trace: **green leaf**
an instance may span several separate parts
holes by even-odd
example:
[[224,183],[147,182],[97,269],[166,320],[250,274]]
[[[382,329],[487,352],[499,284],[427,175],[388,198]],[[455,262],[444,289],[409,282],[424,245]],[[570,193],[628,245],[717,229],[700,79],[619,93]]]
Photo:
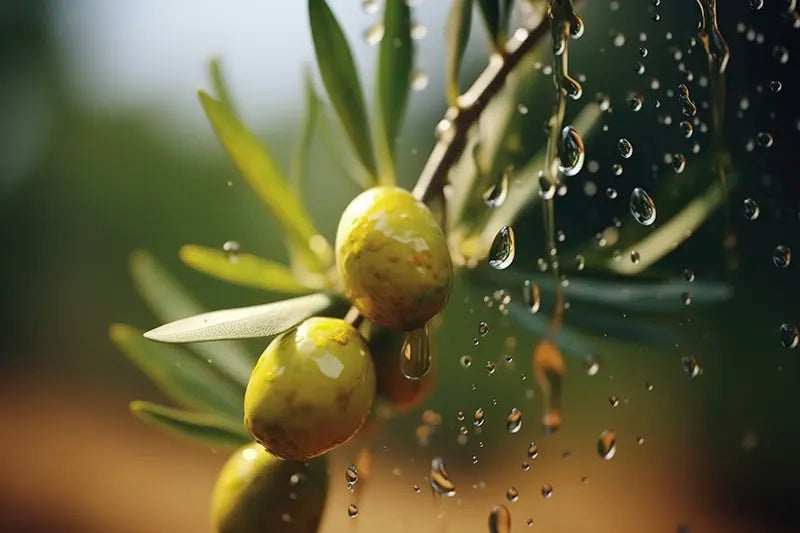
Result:
[[448,101],[451,106],[457,105],[457,99],[461,92],[459,86],[459,77],[462,59],[464,54],[470,33],[472,14],[472,0],[454,0],[448,18],[446,26],[446,74],[447,86],[446,90]]
[[230,339],[257,338],[270,336],[283,332],[309,317],[319,313],[330,307],[334,302],[333,297],[322,292],[310,295],[261,305],[215,311],[198,315],[173,322],[144,333],[146,338],[169,343],[180,343]]
[[399,133],[407,102],[410,88],[413,59],[413,46],[411,36],[410,8],[405,0],[386,0],[383,23],[384,27],[384,35],[380,44],[377,73],[377,98],[379,109],[379,128],[381,135],[379,142],[382,169],[380,174],[381,182],[391,184],[395,183],[395,176],[393,164],[395,141]]
[[236,448],[247,443],[252,440],[244,428],[241,421],[235,422],[229,419],[206,413],[196,413],[168,407],[145,401],[132,401],[129,406],[131,411],[135,416],[148,423],[163,428],[172,433],[213,447]]
[[[159,320],[164,322],[171,321],[204,312],[202,307],[163,267],[152,255],[145,251],[140,250],[132,253],[130,257],[130,269],[133,280],[139,293]],[[247,384],[254,362],[250,354],[239,345],[231,342],[192,345],[192,350],[198,354],[203,361],[212,360],[218,369],[241,385]]]
[[211,364],[203,362],[178,347],[162,345],[149,341],[142,336],[142,332],[128,325],[115,324],[110,327],[110,338],[126,356],[147,375],[162,392],[187,408],[211,412],[239,420],[243,415],[243,392],[217,373]]
[[330,259],[329,245],[327,252],[322,245],[316,252],[311,246],[312,239],[321,242],[310,216],[297,196],[288,185],[277,164],[267,150],[258,140],[235,116],[229,107],[202,91],[199,92],[200,101],[219,139],[235,163],[241,173],[280,224],[287,230],[289,236],[302,251],[322,269]]
[[304,72],[305,102],[305,118],[299,139],[293,155],[290,177],[290,181],[298,195],[302,194],[302,185],[306,177],[306,171],[308,158],[315,125],[317,121],[320,109],[321,102],[314,88],[310,73],[306,68]]
[[225,78],[222,72],[221,63],[219,58],[212,58],[209,62],[209,71],[213,89],[216,96],[219,100],[235,114],[235,108],[230,97]]
[[308,4],[311,30],[320,73],[328,95],[350,139],[361,162],[367,171],[375,177],[377,171],[365,106],[358,73],[348,43],[342,30],[325,0],[309,0]]
[[506,37],[513,0],[477,0],[485,22],[493,43],[498,47],[502,45]]
[[179,252],[179,257],[187,266],[213,277],[236,284],[284,293],[297,294],[304,294],[310,292],[309,288],[297,280],[290,269],[281,264],[246,253],[237,253],[232,256],[222,250],[194,245],[184,245]]

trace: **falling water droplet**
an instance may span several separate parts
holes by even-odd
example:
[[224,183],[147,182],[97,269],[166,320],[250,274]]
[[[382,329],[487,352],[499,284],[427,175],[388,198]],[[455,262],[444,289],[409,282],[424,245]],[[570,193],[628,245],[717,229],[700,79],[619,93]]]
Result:
[[493,507],[489,515],[488,524],[489,522],[489,533],[511,533],[511,516],[509,511],[505,505],[498,505]]
[[429,81],[429,77],[426,72],[417,70],[412,73],[412,77],[411,84],[412,89],[417,92],[424,90],[428,85]]
[[687,282],[692,283],[695,281],[695,276],[696,278],[694,271],[690,269],[685,269],[684,272],[684,278]]
[[506,492],[506,496],[507,500],[511,503],[518,501],[519,497],[519,493],[517,489],[513,486],[508,488]]
[[779,245],[774,249],[772,256],[773,262],[777,268],[782,269],[786,269],[790,265],[791,261],[791,252],[790,248],[784,245]]
[[685,169],[687,160],[683,154],[677,153],[672,155],[672,166],[676,173],[681,174]]
[[553,491],[553,487],[549,484],[544,484],[541,489],[541,493],[543,498],[547,499],[551,498]]
[[746,198],[744,201],[744,213],[745,217],[749,220],[756,220],[760,213],[760,208],[758,204],[751,198]]
[[756,136],[756,141],[761,148],[770,148],[774,143],[774,139],[772,135],[768,132],[759,132]]
[[498,207],[502,205],[507,197],[509,182],[510,169],[507,169],[502,175],[500,181],[491,186],[484,194],[483,197],[487,205],[491,207]]
[[356,518],[359,512],[358,508],[356,504],[350,504],[347,511],[349,519],[350,518]]
[[684,356],[681,360],[684,370],[692,379],[702,374],[703,370],[701,365],[699,361],[693,356]]
[[454,483],[448,477],[443,461],[440,457],[436,457],[431,461],[430,482],[431,486],[437,494],[450,497],[455,495],[456,491]]
[[574,127],[570,126],[566,126],[562,130],[558,147],[559,170],[566,176],[574,176],[582,169],[585,157],[584,143],[582,137]]
[[482,426],[485,420],[485,414],[483,409],[482,408],[478,408],[475,412],[473,417],[473,421],[474,425],[478,427]]
[[597,450],[600,457],[605,460],[610,460],[616,455],[616,437],[614,431],[610,430],[605,430],[598,436],[597,446]]
[[538,283],[532,282],[530,280],[526,280],[523,284],[523,299],[531,314],[535,314],[539,311],[541,302],[540,293],[540,289]]
[[637,187],[633,189],[630,199],[630,211],[636,221],[641,224],[647,226],[652,225],[656,218],[656,208],[654,203],[650,196],[642,189]]
[[422,379],[429,371],[431,364],[431,358],[430,341],[426,324],[423,328],[416,329],[407,334],[401,350],[401,371],[406,378],[414,380]]
[[687,121],[682,121],[679,123],[679,127],[684,138],[691,138],[693,133],[693,127],[691,123]]
[[628,98],[628,104],[632,111],[637,112],[642,109],[643,103],[641,95],[637,94],[631,94]]
[[513,228],[507,226],[503,226],[495,237],[490,248],[488,261],[490,266],[496,269],[501,270],[510,266],[514,259],[515,255],[515,238]]
[[487,323],[482,321],[479,324],[478,330],[480,337],[484,337],[488,334],[489,330],[489,327]]
[[518,433],[522,426],[522,414],[518,408],[512,408],[506,420],[506,425],[507,431],[511,434]]
[[780,327],[780,340],[783,347],[792,349],[795,348],[800,340],[800,335],[796,326],[790,323],[783,323]]
[[463,355],[460,359],[460,363],[462,367],[467,368],[471,366],[472,362],[472,358],[468,355]]
[[618,142],[618,149],[620,154],[623,158],[627,159],[631,157],[633,153],[633,147],[631,143],[625,138],[620,138]]
[[227,256],[229,262],[234,262],[238,261],[238,254],[240,250],[240,245],[237,241],[229,240],[224,242],[222,247]]
[[613,407],[618,407],[620,403],[620,401],[618,396],[613,395],[609,397],[609,404]]
[[361,4],[362,6],[362,10],[367,14],[374,14],[378,12],[379,6],[379,0],[363,0]]
[[550,200],[555,196],[556,188],[555,184],[551,182],[543,173],[538,177],[539,185],[539,194],[542,199],[546,200]]
[[346,468],[345,474],[345,478],[348,485],[355,485],[358,480],[358,473],[356,465],[351,465]]
[[583,255],[577,254],[575,260],[575,264],[576,268],[578,271],[582,271],[585,267],[585,259]]
[[532,460],[536,459],[539,455],[539,451],[538,446],[534,443],[536,442],[531,441],[528,448],[527,453],[528,458]]
[[632,250],[630,254],[631,262],[634,264],[638,264],[640,261],[640,255],[638,251]]
[[696,105],[692,100],[687,86],[681,83],[678,87],[678,96],[681,104],[681,108],[683,115],[690,118],[695,116],[697,111]]

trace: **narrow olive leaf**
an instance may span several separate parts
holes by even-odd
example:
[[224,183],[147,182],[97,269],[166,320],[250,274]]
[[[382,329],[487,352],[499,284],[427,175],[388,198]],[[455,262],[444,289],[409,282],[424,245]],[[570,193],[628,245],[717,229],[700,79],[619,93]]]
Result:
[[325,0],[308,0],[310,24],[319,70],[328,95],[361,162],[367,171],[375,177],[377,171],[364,100],[359,78],[349,45],[341,28]]
[[184,245],[179,252],[180,259],[188,266],[205,274],[231,283],[278,292],[293,294],[304,294],[311,292],[309,288],[297,280],[290,269],[282,264],[267,260],[251,254],[243,253],[238,253],[231,255],[221,250],[195,245]]
[[232,339],[259,338],[278,334],[294,326],[305,319],[330,307],[334,302],[333,297],[323,292],[291,299],[260,305],[215,311],[198,315],[173,322],[151,330],[144,334],[145,338],[168,343],[180,343]]
[[448,101],[451,106],[457,105],[457,99],[461,92],[459,86],[459,79],[461,64],[470,33],[472,14],[472,0],[454,0],[452,4],[446,25],[446,74],[447,86],[446,90]]
[[130,326],[119,324],[115,324],[110,327],[110,338],[126,356],[146,374],[162,392],[186,408],[207,411],[240,420],[243,410],[242,391],[217,373],[211,364],[202,361],[178,347],[162,345],[149,341],[143,337],[141,331]]
[[477,0],[484,21],[493,43],[497,43],[500,32],[500,4],[501,0]]
[[378,143],[381,156],[381,165],[380,182],[392,185],[395,181],[394,164],[394,152],[395,142],[400,130],[410,90],[413,55],[413,46],[411,36],[410,8],[405,0],[386,0],[383,23],[384,27],[384,35],[380,44],[377,73],[377,98],[379,110],[378,126],[381,133]]
[[305,117],[300,135],[293,154],[291,170],[290,171],[290,182],[299,196],[301,195],[302,185],[305,180],[308,158],[315,126],[318,118],[321,103],[319,98],[315,91],[309,70],[304,68],[305,108]]
[[217,98],[235,114],[236,111],[228,90],[226,81],[222,71],[221,62],[219,58],[212,58],[209,62],[209,72],[214,92]]
[[164,429],[172,433],[200,443],[214,447],[235,448],[252,441],[240,420],[234,420],[206,413],[196,413],[168,407],[145,401],[132,401],[129,406],[132,413],[141,420]]
[[[145,251],[139,250],[132,253],[129,261],[131,274],[137,290],[148,306],[160,321],[167,322],[202,313],[204,309],[163,267],[152,255]],[[241,345],[231,342],[218,342],[214,343],[192,345],[192,350],[198,354],[203,361],[211,360],[217,369],[242,385],[246,385],[254,362],[250,354]]]
[[479,6],[485,23],[493,43],[496,47],[500,47],[503,43],[506,37],[508,26],[513,4],[513,0],[477,0]]
[[319,269],[323,266],[322,261],[310,246],[312,238],[319,238],[310,216],[302,204],[299,198],[289,186],[277,164],[264,146],[234,115],[229,107],[202,91],[199,92],[200,101],[219,139],[244,177],[276,219],[286,230],[295,243],[312,259],[316,258]]
[[340,132],[341,126],[328,113],[324,103],[321,104],[319,123],[323,146],[330,157],[331,164],[337,167],[339,171],[351,180],[359,189],[364,190],[377,184],[376,177],[365,170],[353,154]]

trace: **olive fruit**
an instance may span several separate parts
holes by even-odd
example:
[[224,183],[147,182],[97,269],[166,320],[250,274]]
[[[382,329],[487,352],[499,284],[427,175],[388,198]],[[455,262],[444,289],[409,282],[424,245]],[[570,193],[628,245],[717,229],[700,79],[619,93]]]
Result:
[[410,330],[422,327],[444,307],[449,294],[453,273],[451,260],[444,234],[428,208],[402,188],[381,186],[369,189],[356,197],[345,210],[339,222],[336,238],[336,263],[348,297],[365,318],[382,327],[395,330]]
[[212,493],[211,506],[211,518],[212,530],[216,533],[312,533],[317,531],[324,506],[328,482],[326,462],[321,459],[305,463],[280,460],[266,452],[260,444],[252,443],[239,449],[227,460],[220,473]]
[[434,357],[430,372],[419,379],[408,379],[401,371],[400,359],[403,342],[403,334],[384,330],[380,330],[373,335],[369,343],[375,366],[376,376],[376,396],[386,399],[393,410],[399,413],[405,413],[417,407],[426,400],[432,391],[436,378],[436,366]]
[[270,453],[287,460],[304,460],[321,455],[350,439],[362,425],[369,411],[375,395],[375,373],[372,359],[365,341],[355,328],[341,319],[313,317],[275,338],[262,354],[252,372],[244,397],[244,422],[255,440],[263,445]]

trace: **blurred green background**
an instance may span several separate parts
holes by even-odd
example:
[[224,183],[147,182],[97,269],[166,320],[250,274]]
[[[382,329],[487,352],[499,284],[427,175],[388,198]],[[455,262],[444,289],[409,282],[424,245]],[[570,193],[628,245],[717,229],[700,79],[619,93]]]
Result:
[[[127,412],[128,400],[160,396],[107,339],[108,324],[121,321],[145,328],[156,325],[128,278],[127,259],[133,249],[149,249],[210,308],[256,304],[278,297],[213,281],[180,265],[176,251],[185,242],[217,247],[229,239],[264,257],[285,259],[279,231],[218,146],[195,98],[194,89],[207,86],[206,58],[220,56],[245,121],[256,129],[286,169],[302,122],[302,71],[314,61],[304,2],[136,2],[0,0],[0,223],[3,254],[0,388],[3,438],[0,447],[0,531],[205,531],[208,493],[224,455],[183,443],[136,422]],[[514,484],[522,496],[511,507],[518,531],[530,515],[540,530],[569,531],[791,531],[798,527],[800,419],[796,409],[797,352],[780,347],[778,325],[800,322],[797,264],[778,272],[770,259],[778,243],[800,251],[798,175],[800,40],[774,1],[755,12],[743,1],[720,5],[720,25],[731,46],[726,137],[741,185],[730,196],[730,223],[739,240],[734,254],[723,254],[721,241],[726,218],[722,213],[641,279],[680,279],[687,267],[699,278],[731,285],[734,297],[710,308],[690,307],[672,314],[630,314],[632,331],[667,326],[676,336],[657,346],[612,338],[601,325],[575,324],[602,365],[598,376],[585,375],[583,357],[569,357],[565,388],[565,426],[555,437],[545,437],[537,424],[542,405],[528,362],[538,336],[481,303],[482,297],[501,287],[517,298],[519,278],[462,279],[436,336],[439,358],[435,391],[423,407],[397,418],[366,439],[376,456],[374,488],[365,493],[357,523],[346,524],[347,493],[339,476],[362,444],[352,444],[334,456],[332,497],[324,523],[326,531],[387,529],[393,531],[483,531],[488,511]],[[565,246],[581,249],[616,216],[626,217],[628,191],[635,185],[651,190],[673,178],[662,153],[682,150],[690,160],[681,187],[693,188],[691,166],[705,153],[709,134],[695,133],[704,150],[696,156],[657,120],[660,114],[679,120],[677,101],[667,93],[687,78],[677,64],[693,71],[692,91],[704,122],[709,122],[701,47],[685,52],[698,18],[694,0],[664,0],[655,23],[649,1],[584,2],[585,35],[571,46],[574,73],[586,74],[583,101],[570,105],[570,115],[601,91],[611,98],[613,112],[602,117],[609,130],[586,137],[588,158],[601,168],[570,179],[570,194],[558,202],[558,226],[568,237]],[[414,6],[414,16],[428,31],[418,43],[417,67],[430,75],[428,88],[413,94],[399,147],[402,184],[412,185],[434,141],[433,128],[444,111],[442,29],[448,3],[425,0]],[[305,198],[319,228],[331,239],[339,213],[357,191],[317,138]],[[537,70],[526,104],[520,158],[529,157],[544,145],[541,128],[551,108],[551,79]],[[362,33],[377,20],[354,1],[330,2],[347,32],[368,86],[373,82],[375,49],[363,42]],[[458,499],[436,504],[410,490],[413,483],[424,485],[430,458],[442,454],[459,489]],[[538,208],[516,224],[519,249],[512,273],[534,272],[543,248]],[[484,65],[488,47],[480,20],[476,16],[463,80],[470,81]],[[479,406],[487,410],[487,427],[459,445],[457,410],[469,416]],[[620,441],[617,458],[603,463],[594,452],[596,436],[605,427],[615,427]],[[444,421],[424,448],[413,435],[424,409],[439,411]],[[621,177],[610,173],[620,136],[628,136],[637,151]],[[525,414],[525,430],[512,437],[504,433],[505,415],[514,406]],[[683,372],[679,357],[692,353],[702,361],[705,373],[692,381]],[[530,473],[519,468],[529,440],[537,440],[543,452]],[[768,150],[746,148],[759,131],[771,131],[776,143]],[[750,196],[762,207],[758,221],[745,221],[740,205]],[[613,276],[591,266],[571,278],[610,281]],[[645,109],[633,114],[625,101],[631,90],[645,95]],[[481,319],[490,323],[490,335],[476,347],[471,343]],[[584,308],[576,301],[574,312],[618,313],[596,301]],[[502,361],[508,336],[518,339],[511,364]],[[553,499],[544,502],[537,492],[544,482],[555,486]],[[457,362],[467,352],[475,362],[469,370]],[[786,47],[788,61],[776,60],[775,46]],[[605,198],[606,187],[619,189],[620,200]],[[583,194],[588,180],[596,184],[597,196]],[[492,376],[483,369],[491,359],[499,368]],[[634,73],[637,60],[647,64],[644,76]],[[777,94],[768,89],[772,79],[784,84]],[[609,394],[627,401],[611,409]]]

